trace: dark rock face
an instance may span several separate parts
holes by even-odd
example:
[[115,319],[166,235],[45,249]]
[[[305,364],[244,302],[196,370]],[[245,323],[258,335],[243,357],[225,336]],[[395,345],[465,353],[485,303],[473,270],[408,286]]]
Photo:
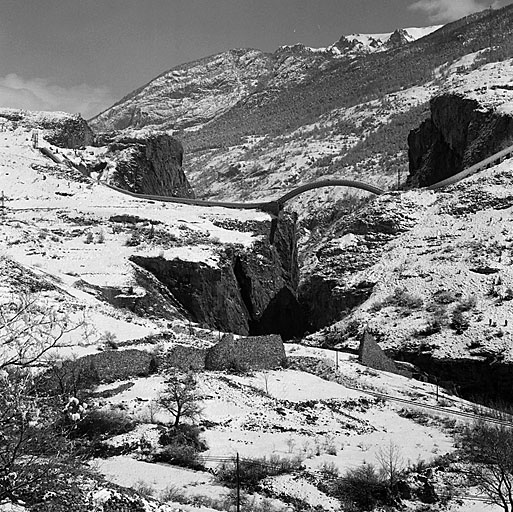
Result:
[[144,138],[118,138],[109,145],[110,151],[114,153],[117,161],[116,171],[111,180],[111,184],[135,193],[180,197],[194,197],[193,191],[182,169],[183,153],[182,144],[176,139],[166,134],[159,134]]
[[397,48],[409,43],[405,29],[396,29],[392,34],[386,44],[387,49]]
[[44,129],[49,129],[53,132],[45,137],[53,145],[64,148],[76,148],[93,145],[94,141],[94,136],[93,132],[84,119],[78,115],[74,115],[58,123],[48,123],[42,122],[40,126]]
[[239,334],[279,334],[286,339],[302,335],[306,329],[306,323],[303,311],[296,298],[298,279],[298,267],[296,255],[296,237],[295,218],[284,216],[278,224],[275,236],[275,243],[271,246],[267,239],[257,242],[250,250],[234,247],[226,249],[218,266],[214,267],[202,263],[178,260],[167,260],[156,257],[133,256],[130,260],[152,273],[172,294],[182,305],[194,321],[206,324],[211,327]]
[[249,331],[249,314],[240,294],[234,274],[231,260],[225,261],[218,267],[213,267],[202,263],[179,260],[166,260],[162,258],[154,257],[132,256],[130,260],[150,272],[169,289],[189,314],[192,320],[216,328],[246,335]]
[[409,155],[409,170],[408,185],[416,187],[428,186],[451,176],[501,150],[513,143],[513,117],[491,111],[484,111],[477,101],[460,96],[447,94],[433,98],[430,103],[431,111],[431,118],[423,122],[420,127],[412,131],[408,137]]
[[299,299],[301,303],[306,310],[311,323],[315,330],[319,329],[339,320],[351,313],[351,311],[359,306],[369,298],[372,293],[375,283],[365,283],[354,286],[344,286],[340,279],[333,277],[328,277],[322,274],[312,274],[301,284]]
[[454,391],[460,396],[471,399],[513,402],[513,378],[512,365],[493,358],[473,359],[437,359],[428,354],[402,352],[394,355],[412,363],[428,374],[437,378],[440,385]]

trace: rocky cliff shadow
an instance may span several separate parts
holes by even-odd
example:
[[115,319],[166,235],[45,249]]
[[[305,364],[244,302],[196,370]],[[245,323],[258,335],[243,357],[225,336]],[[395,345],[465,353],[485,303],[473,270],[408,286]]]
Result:
[[[204,263],[176,259],[170,260],[161,257],[131,256],[131,261],[149,272],[168,289],[171,294],[187,312],[190,319],[211,328],[243,335],[279,334],[285,339],[302,336],[308,328],[303,309],[297,299],[297,280],[298,272],[295,218],[285,216],[279,223],[276,234],[276,244],[270,245],[266,236],[262,236],[252,247],[229,246],[221,250],[218,266],[211,266]],[[270,221],[265,223],[265,232],[269,233],[270,225]]]

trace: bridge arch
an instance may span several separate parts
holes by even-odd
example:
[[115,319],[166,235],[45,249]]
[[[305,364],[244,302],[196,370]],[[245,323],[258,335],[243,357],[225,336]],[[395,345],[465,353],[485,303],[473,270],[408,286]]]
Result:
[[355,188],[367,191],[377,195],[385,194],[385,190],[379,188],[372,185],[357,181],[344,179],[326,179],[302,185],[296,188],[282,196],[276,201],[281,207],[288,201],[307,191],[319,188],[344,186],[345,187]]

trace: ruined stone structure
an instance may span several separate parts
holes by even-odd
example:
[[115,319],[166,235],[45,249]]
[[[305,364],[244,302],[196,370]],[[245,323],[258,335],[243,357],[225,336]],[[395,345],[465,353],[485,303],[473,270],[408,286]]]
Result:
[[197,371],[205,369],[205,362],[207,354],[207,349],[203,349],[184,345],[176,345],[166,352],[165,356],[162,358],[161,363],[163,365],[172,367],[186,371],[192,370],[193,371]]
[[226,334],[219,343],[207,351],[205,366],[207,370],[221,370],[233,368],[240,369],[250,368],[253,369],[269,369],[285,365],[286,357],[283,343],[280,336],[276,335],[271,335],[255,337],[246,337],[235,340],[233,334]]
[[388,357],[376,342],[374,336],[367,331],[365,331],[364,335],[359,347],[358,354],[358,359],[360,363],[371,368],[411,377],[411,373],[404,369],[399,367],[393,360]]
[[[142,350],[134,349],[107,350],[71,361],[65,361],[59,373],[61,377],[70,378],[81,373],[80,380],[84,383],[93,384],[150,375],[162,367],[169,367],[184,371],[220,370],[239,369],[270,369],[282,366],[287,362],[283,343],[280,336],[274,335],[240,338],[235,340],[233,334],[226,334],[220,342],[209,348],[200,348],[183,345],[175,345],[163,355],[159,355]],[[55,380],[55,376],[50,372],[44,385],[53,388],[58,384]]]
[[137,376],[146,376],[157,370],[157,361],[155,355],[142,350],[132,349],[125,350],[108,350],[80,358],[77,363],[86,367],[90,371],[95,373],[99,381],[111,381],[121,379],[125,379]]

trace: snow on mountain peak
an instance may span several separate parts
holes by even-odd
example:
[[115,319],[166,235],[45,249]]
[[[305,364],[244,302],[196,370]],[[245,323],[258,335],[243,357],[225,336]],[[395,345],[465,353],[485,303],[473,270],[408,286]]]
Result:
[[340,53],[340,50],[348,48],[366,52],[383,51],[396,44],[392,44],[394,37],[403,38],[407,42],[412,42],[428,35],[442,27],[442,25],[426,27],[413,27],[402,29],[398,29],[392,33],[362,34],[356,33],[348,35],[344,35],[335,43],[328,48],[334,53]]

